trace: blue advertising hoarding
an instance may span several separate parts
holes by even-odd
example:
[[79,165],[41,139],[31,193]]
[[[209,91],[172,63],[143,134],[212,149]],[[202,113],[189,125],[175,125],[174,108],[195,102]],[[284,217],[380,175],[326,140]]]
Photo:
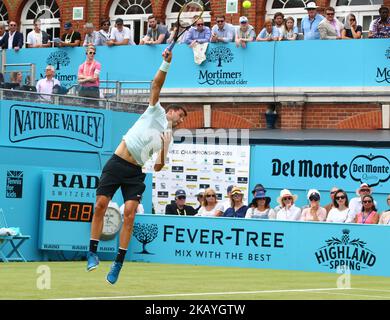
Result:
[[251,147],[250,178],[250,190],[258,183],[262,183],[267,188],[267,195],[272,198],[271,206],[277,206],[276,200],[281,190],[285,188],[299,195],[297,203],[299,207],[308,204],[306,195],[309,189],[318,189],[322,194],[321,204],[325,205],[330,202],[329,191],[332,187],[337,187],[347,191],[349,198],[356,197],[356,190],[363,182],[373,187],[373,195],[378,204],[378,208],[380,212],[388,209],[385,198],[390,192],[390,149],[382,148],[369,148],[338,146],[316,146],[310,145],[306,146],[280,145],[276,146],[270,145],[257,145]]
[[336,272],[345,267],[353,274],[358,274],[384,276],[390,276],[390,254],[386,245],[390,240],[390,231],[388,226],[380,225],[363,225],[328,223],[312,222],[295,222],[247,219],[170,216],[138,215],[135,222],[133,234],[128,253],[132,261],[184,264],[275,269],[296,270],[316,272]]
[[[285,41],[270,43],[252,42],[245,49],[236,47],[234,43],[224,44],[209,44],[204,62],[199,65],[194,62],[194,53],[188,45],[176,45],[174,53],[173,61],[164,88],[194,88],[208,90],[231,88],[243,89],[248,88],[256,88],[272,92],[272,88],[315,88],[358,88],[363,91],[371,87],[387,89],[390,83],[389,44],[387,39],[363,39],[344,41],[335,40],[323,41]],[[161,55],[166,46],[161,44],[154,46],[142,46],[98,47],[96,58],[102,65],[100,80],[151,81],[162,60]],[[16,53],[12,50],[6,50],[6,63],[11,64],[35,62],[37,72],[37,80],[44,78],[44,70],[47,64],[55,65],[56,76],[62,84],[68,87],[77,83],[78,66],[85,61],[84,48],[79,48],[53,48],[23,49]],[[327,70],[318,69],[319,61],[326,61]]]

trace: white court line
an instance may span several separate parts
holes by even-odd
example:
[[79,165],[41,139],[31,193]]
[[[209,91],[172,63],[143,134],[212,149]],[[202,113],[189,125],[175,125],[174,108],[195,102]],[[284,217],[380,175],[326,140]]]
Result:
[[152,298],[175,297],[198,296],[223,295],[251,294],[276,293],[301,292],[323,291],[342,290],[349,290],[353,288],[316,288],[314,289],[298,289],[276,290],[252,291],[230,292],[220,292],[198,293],[186,293],[168,294],[146,295],[122,296],[93,297],[70,298],[56,299],[48,299],[51,300],[87,300],[110,299],[127,299],[148,298]]
[[[322,292],[323,294],[336,295],[357,296],[355,297],[377,298],[386,300],[390,299],[390,297],[382,296],[369,295],[359,294],[348,293],[334,292]],[[313,292],[316,293],[318,292]]]

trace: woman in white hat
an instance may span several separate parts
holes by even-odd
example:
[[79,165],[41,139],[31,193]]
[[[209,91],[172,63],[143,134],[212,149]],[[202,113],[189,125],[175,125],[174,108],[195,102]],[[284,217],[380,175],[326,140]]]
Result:
[[327,216],[326,209],[320,206],[320,193],[318,190],[314,189],[310,189],[307,195],[307,197],[309,201],[309,206],[310,207],[303,209],[300,221],[325,221]]
[[280,195],[277,199],[277,202],[280,204],[281,208],[277,213],[276,218],[277,220],[281,220],[296,221],[300,220],[301,214],[301,210],[299,207],[295,206],[295,201],[296,201],[298,197],[297,195],[293,195],[288,189],[285,189],[281,190]]

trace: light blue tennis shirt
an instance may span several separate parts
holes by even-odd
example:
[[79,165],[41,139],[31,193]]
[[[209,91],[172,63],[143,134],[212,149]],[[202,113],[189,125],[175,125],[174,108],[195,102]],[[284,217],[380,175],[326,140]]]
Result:
[[168,121],[166,117],[166,112],[158,101],[154,107],[149,105],[146,110],[136,122],[123,137],[129,152],[139,165],[142,166],[154,153],[159,151],[162,147],[160,134],[168,129]]

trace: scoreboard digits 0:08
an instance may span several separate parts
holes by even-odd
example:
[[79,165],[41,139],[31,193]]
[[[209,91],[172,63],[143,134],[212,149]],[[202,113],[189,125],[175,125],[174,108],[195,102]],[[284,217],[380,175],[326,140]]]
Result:
[[86,222],[91,222],[93,214],[94,203],[75,202],[55,201],[47,201],[46,206],[46,220],[57,221],[63,221]]

